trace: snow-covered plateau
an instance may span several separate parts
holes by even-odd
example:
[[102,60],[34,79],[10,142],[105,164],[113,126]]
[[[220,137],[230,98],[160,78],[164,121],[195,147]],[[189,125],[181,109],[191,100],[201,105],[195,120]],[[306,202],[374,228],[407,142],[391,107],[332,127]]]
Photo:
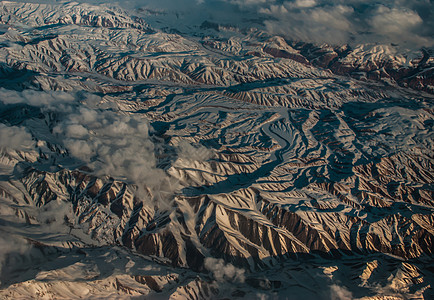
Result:
[[145,10],[129,10],[111,6],[71,2],[48,4],[0,1],[0,299],[430,299],[434,296],[434,114],[433,49],[405,50],[392,45],[335,46],[296,42],[253,28],[246,29],[206,21],[197,25],[176,26],[172,15]]

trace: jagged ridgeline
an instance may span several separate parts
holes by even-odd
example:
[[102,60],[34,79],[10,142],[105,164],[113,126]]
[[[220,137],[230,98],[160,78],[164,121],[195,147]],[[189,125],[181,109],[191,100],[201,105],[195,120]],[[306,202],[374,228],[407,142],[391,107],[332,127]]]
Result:
[[111,7],[77,3],[43,4],[2,1],[0,5],[0,292],[2,298],[122,298],[137,297],[184,299],[256,298],[283,299],[421,299],[433,296],[433,236],[434,232],[433,183],[434,177],[432,60],[430,49],[401,54],[392,46],[322,46],[290,41],[254,28],[247,30],[210,23],[192,28],[170,28],[162,25],[173,15],[146,10],[130,12]]

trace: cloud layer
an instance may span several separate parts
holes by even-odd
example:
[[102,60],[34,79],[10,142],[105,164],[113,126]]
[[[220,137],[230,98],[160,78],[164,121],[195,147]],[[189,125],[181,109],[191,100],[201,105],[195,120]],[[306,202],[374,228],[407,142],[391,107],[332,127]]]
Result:
[[[75,167],[79,164],[84,164],[91,168],[96,176],[109,176],[137,186],[137,194],[144,200],[167,206],[177,186],[164,170],[157,167],[158,161],[156,153],[160,146],[151,136],[152,128],[147,119],[128,115],[116,111],[115,107],[104,102],[100,97],[85,93],[46,92],[27,90],[20,92],[0,88],[0,102],[7,104],[24,104],[40,108],[41,111],[54,112],[57,116],[56,124],[52,130],[53,135],[50,140],[65,147],[76,162],[69,164]],[[24,150],[34,146],[32,136],[25,128],[26,123],[21,127],[0,125],[0,148],[9,148],[17,150]],[[64,167],[68,167],[68,163],[63,160]]]
[[[434,6],[431,0],[387,0],[383,1],[373,0],[235,0],[150,0],[146,1],[136,0],[80,0],[78,1],[98,5],[102,4],[118,6],[123,9],[132,9],[145,8],[155,12],[160,12],[167,15],[167,19],[158,24],[162,27],[175,26],[170,22],[176,19],[176,24],[199,25],[205,20],[222,24],[230,24],[245,27],[258,27],[274,34],[282,35],[289,39],[297,41],[334,44],[358,44],[363,43],[396,44],[411,48],[434,47]],[[54,0],[17,0],[21,2],[52,3],[59,3]]]
[[109,175],[129,183],[161,190],[161,186],[165,184],[168,179],[166,173],[161,169],[157,168],[157,160],[155,154],[155,145],[149,135],[150,128],[146,119],[142,119],[107,111],[100,111],[86,107],[81,107],[75,112],[67,115],[65,119],[53,129],[53,133],[61,140],[72,156],[79,159],[95,170],[97,175]]
[[432,4],[428,1],[415,0],[411,1],[360,1],[356,0],[350,1],[335,0],[331,1],[307,0],[296,0],[294,1],[271,1],[275,3],[265,5],[258,10],[262,13],[269,16],[270,20],[265,21],[266,26],[269,31],[288,36],[290,38],[303,41],[335,43],[340,44],[348,42],[353,43],[395,43],[407,46],[432,46],[434,30],[432,20],[434,16],[432,12]]
[[261,21],[265,29],[271,33],[285,36],[290,39],[308,42],[336,44],[351,43],[394,43],[409,47],[434,46],[434,18],[433,5],[430,0],[389,0],[383,1],[369,0],[365,1],[357,0],[344,1],[340,0],[226,0],[189,0],[175,1],[171,0],[157,1],[150,0],[145,4],[140,1],[129,1],[130,5],[149,7],[153,9],[185,11],[188,6],[188,19],[193,15],[201,21],[207,18],[211,21],[238,23],[238,25],[247,26],[255,19]]

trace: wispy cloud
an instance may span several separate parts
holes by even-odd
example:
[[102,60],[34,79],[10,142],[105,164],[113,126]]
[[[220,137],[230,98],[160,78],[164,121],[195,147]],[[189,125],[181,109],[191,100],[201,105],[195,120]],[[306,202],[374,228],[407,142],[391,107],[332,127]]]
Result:
[[270,20],[265,21],[267,29],[271,32],[284,35],[292,39],[320,43],[324,42],[329,43],[395,43],[407,46],[432,46],[434,39],[432,4],[427,1],[384,1],[380,3],[376,1],[342,1],[338,0],[330,1],[296,0],[294,1],[274,1],[261,6],[258,10],[261,14],[270,16]]
[[201,145],[193,145],[188,142],[185,140],[181,140],[178,144],[176,148],[178,157],[179,158],[184,160],[205,161],[212,157],[213,154],[211,150]]
[[[378,1],[370,0],[366,1],[356,0],[345,1],[339,0],[320,1],[316,0],[272,0],[268,1],[260,0],[206,0],[198,2],[193,0],[175,1],[165,0],[167,1],[151,1],[146,4],[155,8],[179,10],[183,11],[188,6],[190,16],[194,14],[203,18],[212,17],[214,22],[230,20],[244,26],[250,26],[249,21],[253,18],[262,19],[266,30],[274,34],[279,34],[291,39],[308,42],[338,44],[347,43],[395,43],[410,47],[434,46],[434,16],[432,3],[428,0],[416,0],[406,1],[398,0]],[[138,5],[145,5],[140,2],[129,1]],[[187,6],[180,5],[186,2],[192,2]]]
[[349,40],[356,30],[355,25],[349,20],[354,13],[354,8],[346,5],[338,5],[316,6],[314,2],[299,1],[294,3],[290,2],[286,2],[280,5],[272,5],[268,7],[261,8],[259,12],[265,15],[272,17],[272,19],[265,21],[266,29],[271,32],[282,35],[295,40],[310,42],[345,43]]
[[352,300],[353,298],[352,294],[348,289],[344,287],[339,285],[333,284],[330,288],[330,299],[333,300]]
[[47,92],[42,92],[29,89],[22,91],[9,90],[4,88],[0,88],[0,101],[6,104],[15,104],[22,103],[37,107],[57,107],[59,110],[59,105],[66,104],[70,104],[76,101],[76,99],[71,93],[53,91]]
[[[424,46],[434,47],[434,14],[432,0],[388,0],[384,1],[370,0],[273,0],[151,0],[147,1],[135,0],[118,1],[114,0],[80,0],[79,2],[110,5],[132,10],[145,8],[158,12],[167,13],[168,20],[178,19],[177,24],[184,22],[190,24],[200,25],[205,20],[224,24],[228,23],[245,27],[259,27],[273,34],[282,35],[289,39],[307,42],[337,44],[350,43],[354,44],[367,43],[393,43],[408,47],[416,48]],[[59,3],[53,0],[21,0],[19,2]],[[163,28],[171,25],[159,23]]]

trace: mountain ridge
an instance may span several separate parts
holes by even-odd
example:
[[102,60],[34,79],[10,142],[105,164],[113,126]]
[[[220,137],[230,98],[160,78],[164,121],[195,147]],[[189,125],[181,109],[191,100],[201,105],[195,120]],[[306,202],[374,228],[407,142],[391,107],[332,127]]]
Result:
[[[195,36],[169,33],[148,24],[141,15],[101,6],[73,3],[38,5],[3,1],[0,6],[0,22],[7,25],[0,30],[1,117],[0,140],[0,226],[5,246],[0,251],[1,296],[8,297],[91,297],[98,292],[103,297],[150,297],[204,299],[231,297],[302,298],[372,299],[413,297],[420,298],[432,296],[433,202],[433,113],[430,69],[433,62],[429,53],[406,57],[392,47],[363,45],[353,49],[295,43],[257,31],[246,32],[204,28]],[[418,72],[425,72],[413,89],[409,81]],[[386,74],[370,80],[380,70]]]

